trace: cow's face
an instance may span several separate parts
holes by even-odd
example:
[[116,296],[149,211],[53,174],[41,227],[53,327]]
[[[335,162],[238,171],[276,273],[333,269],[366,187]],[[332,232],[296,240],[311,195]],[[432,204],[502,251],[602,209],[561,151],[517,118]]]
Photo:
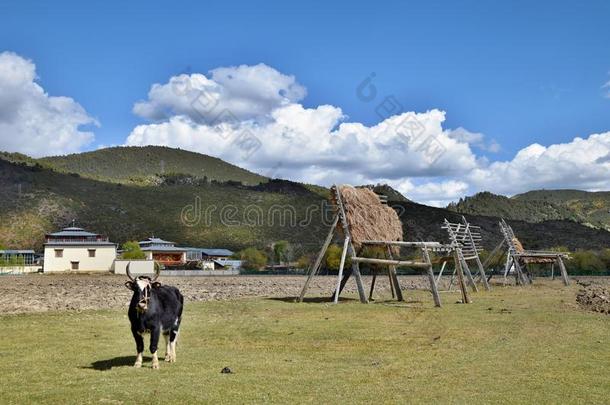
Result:
[[151,294],[152,289],[158,287],[160,283],[151,281],[151,279],[144,276],[140,276],[133,281],[129,281],[125,283],[126,287],[131,290],[132,290],[137,301],[137,305],[136,308],[138,312],[143,313],[147,311],[149,307]]

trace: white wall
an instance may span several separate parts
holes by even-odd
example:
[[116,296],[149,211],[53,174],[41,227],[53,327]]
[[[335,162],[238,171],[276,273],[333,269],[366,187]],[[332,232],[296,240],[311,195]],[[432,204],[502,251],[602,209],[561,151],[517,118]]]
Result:
[[129,262],[130,264],[130,271],[133,275],[148,274],[154,274],[154,260],[127,260],[117,259],[114,263],[114,273],[119,274],[126,275],[126,267]]
[[37,272],[42,268],[38,265],[27,265],[25,266],[4,267],[0,267],[0,274],[18,274],[35,273]]
[[[79,262],[79,267],[78,271],[103,271],[108,272],[112,270],[114,261],[116,258],[116,248],[114,245],[108,246],[67,246],[46,246],[44,256],[44,272],[72,271],[71,262]],[[55,255],[55,249],[63,249],[63,257],[57,258]],[[89,249],[95,249],[96,253],[95,257],[89,257]]]

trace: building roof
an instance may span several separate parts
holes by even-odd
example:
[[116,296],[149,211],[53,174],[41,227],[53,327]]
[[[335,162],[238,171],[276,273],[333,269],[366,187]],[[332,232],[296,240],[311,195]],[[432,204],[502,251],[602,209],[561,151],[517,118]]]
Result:
[[33,254],[35,253],[34,250],[0,250],[0,254]]
[[229,256],[233,255],[233,251],[226,249],[219,249],[201,248],[189,247],[185,247],[184,250],[189,251],[195,251],[200,252],[205,255],[208,256]]
[[153,236],[137,243],[141,244],[139,245],[148,244],[166,244],[173,245],[176,243],[169,241],[164,240],[160,238],[158,238]]
[[116,246],[116,244],[105,240],[61,240],[55,241],[51,240],[43,244],[46,246]]
[[71,227],[72,228],[65,228],[61,231],[48,234],[47,236],[59,237],[70,236],[84,237],[88,236],[95,237],[99,235],[94,233],[88,232],[83,229],[79,228],[75,228]]
[[216,259],[212,261],[222,266],[241,267],[241,266],[243,263],[243,261],[241,260],[228,260]]
[[186,249],[173,246],[168,246],[157,245],[153,246],[146,246],[141,248],[142,251],[163,252],[184,252],[187,250]]

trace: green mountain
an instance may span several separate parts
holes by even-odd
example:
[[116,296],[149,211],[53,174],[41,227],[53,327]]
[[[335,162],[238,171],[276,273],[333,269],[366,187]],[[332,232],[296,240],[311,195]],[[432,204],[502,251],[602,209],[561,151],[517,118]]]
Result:
[[[321,202],[325,199],[316,191],[296,183],[281,187],[278,180],[254,186],[244,186],[233,181],[227,183],[209,182],[169,185],[139,185],[105,182],[55,171],[37,164],[15,163],[0,159],[0,228],[0,244],[11,248],[26,247],[41,249],[45,233],[56,230],[76,218],[77,225],[108,235],[113,242],[121,243],[128,240],[140,240],[153,234],[184,245],[219,247],[238,249],[248,246],[264,247],[273,241],[284,239],[292,241],[301,251],[318,243],[319,235],[325,232],[321,217]],[[311,225],[299,227],[298,221],[309,217]]]
[[[295,248],[295,254],[318,251],[330,223],[330,207],[326,204],[329,189],[282,180],[269,180],[208,156],[168,148],[147,147],[143,148],[114,148],[81,154],[36,160],[20,154],[0,153],[0,244],[9,248],[42,248],[44,234],[65,226],[75,219],[79,226],[108,235],[117,244],[154,235],[185,245],[207,247],[223,247],[236,250],[251,246],[263,248],[278,240],[288,240]],[[561,245],[574,249],[579,248],[597,249],[610,246],[610,232],[591,228],[569,220],[550,218],[539,223],[510,221],[527,248],[546,248]],[[412,240],[446,240],[446,234],[439,228],[444,218],[457,221],[461,215],[453,211],[412,203],[388,186],[377,186],[377,191],[388,196],[389,204],[397,209],[403,221],[405,238]],[[498,217],[467,214],[470,221],[482,227],[485,246],[490,249],[499,241]],[[154,159],[163,157],[165,173],[160,173]],[[92,162],[101,163],[98,168]],[[520,204],[530,204],[524,200]]]
[[267,181],[266,177],[251,172],[210,156],[183,150],[159,146],[146,146],[144,147],[114,147],[90,152],[43,158],[36,161],[42,165],[63,173],[76,173],[83,177],[103,181],[130,184],[139,184],[148,185],[161,183],[168,177],[179,175],[186,175],[199,180],[213,180],[221,182],[236,181],[246,184],[254,185]]
[[610,192],[589,192],[577,190],[537,190],[509,197],[483,192],[460,200],[456,203],[450,204],[447,208],[452,211],[476,215],[498,216],[506,218],[531,222],[539,222],[553,220],[568,220],[580,223],[589,227],[605,229],[610,231]]

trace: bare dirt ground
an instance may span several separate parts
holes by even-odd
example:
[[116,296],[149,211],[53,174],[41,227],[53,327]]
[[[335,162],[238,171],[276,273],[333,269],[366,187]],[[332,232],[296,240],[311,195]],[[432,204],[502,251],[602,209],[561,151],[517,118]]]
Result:
[[610,283],[601,283],[596,280],[579,280],[578,284],[582,287],[578,293],[576,299],[579,305],[586,310],[608,314],[610,315]]
[[[124,285],[127,278],[123,276],[107,275],[67,274],[47,275],[34,274],[22,276],[0,276],[0,313],[5,314],[50,311],[127,308],[132,293]],[[249,297],[276,297],[281,298],[298,296],[305,281],[305,276],[222,276],[220,277],[163,277],[159,280],[166,284],[178,287],[187,301],[230,300]],[[313,279],[307,296],[330,296],[336,283],[336,277],[318,276]],[[403,290],[428,289],[428,279],[423,276],[400,276],[399,280]],[[387,277],[378,276],[375,288],[375,295],[389,296],[390,288]],[[593,278],[595,283],[610,287],[610,278]],[[345,293],[355,293],[357,288],[351,279],[345,289]],[[369,276],[364,276],[365,289],[367,290],[371,280]],[[443,279],[446,288],[448,277]],[[574,281],[590,279],[581,277]]]
[[[127,280],[125,276],[103,275],[68,274],[45,275],[34,274],[21,276],[0,276],[0,310],[2,314],[10,314],[32,312],[118,308],[127,308],[132,294],[124,285]],[[178,287],[187,301],[229,300],[250,297],[294,297],[298,296],[305,281],[305,276],[221,276],[219,277],[161,277],[160,282]],[[312,280],[307,296],[331,295],[337,278],[320,276]],[[419,276],[400,277],[400,282],[403,289],[427,288],[427,279]],[[376,294],[390,294],[390,289],[387,277],[378,277],[375,288]],[[355,284],[351,279],[344,290],[348,293],[356,291]],[[365,286],[370,285],[370,278],[365,276]]]

